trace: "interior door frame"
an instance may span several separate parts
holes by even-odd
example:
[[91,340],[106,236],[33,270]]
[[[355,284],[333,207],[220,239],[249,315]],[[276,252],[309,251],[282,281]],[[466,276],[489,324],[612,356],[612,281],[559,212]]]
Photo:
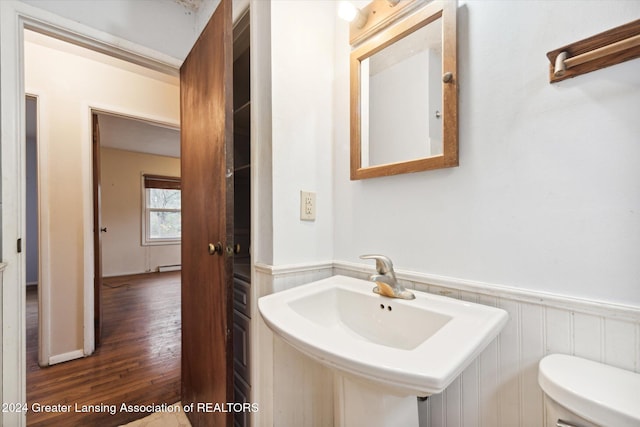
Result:
[[27,89],[25,98],[30,97],[36,99],[36,125],[37,187],[38,258],[38,362],[40,366],[48,366],[48,356],[50,352],[50,334],[48,330],[50,323],[50,307],[48,303],[51,297],[49,284],[50,280],[50,269],[49,230],[44,220],[49,214],[48,204],[42,201],[49,200],[49,181],[41,178],[48,176],[47,162],[48,154],[47,144],[43,143],[42,136],[39,130],[43,119],[40,112],[43,103],[47,103],[45,97],[33,90]]
[[91,117],[92,129],[91,148],[92,146],[92,172],[93,214],[94,280],[93,279],[94,293],[94,347],[97,348],[101,344],[102,322],[102,303],[101,298],[102,276],[102,242],[101,233],[102,217],[101,208],[102,204],[101,191],[101,166],[100,162],[101,156],[101,148],[99,118],[97,112],[92,111]]
[[[30,29],[93,50],[109,54],[118,58],[152,69],[175,75],[179,74],[180,61],[166,55],[21,2],[0,1],[0,76],[1,80],[0,103],[0,127],[2,131],[2,175],[4,184],[2,194],[3,231],[2,236],[2,256],[7,265],[3,273],[1,326],[2,330],[2,352],[0,356],[2,367],[2,385],[1,394],[3,402],[26,402],[26,341],[25,337],[26,289],[26,257],[18,249],[18,241],[25,237],[25,175],[24,164],[26,147],[25,128],[24,39],[23,30]],[[84,311],[84,352],[93,350],[93,264],[85,266]],[[2,425],[26,426],[26,412],[2,413]],[[89,127],[91,109],[103,109],[98,106],[87,106]],[[92,233],[89,234],[87,245],[92,254]],[[91,229],[92,219],[87,218],[84,229]],[[90,161],[84,168],[90,170]],[[87,281],[87,272],[91,273]]]
[[[93,280],[91,284],[93,291],[93,314],[92,326],[88,326],[85,320],[85,333],[88,328],[93,328],[94,333],[93,338],[89,338],[89,346],[85,344],[85,354],[90,347],[91,352],[100,345],[100,336],[102,328],[103,316],[101,297],[102,278],[96,275],[96,271],[102,272],[102,234],[101,230],[102,222],[101,213],[102,205],[100,184],[100,151],[101,143],[99,133],[100,126],[99,115],[108,115],[123,118],[174,129],[179,131],[180,127],[179,122],[168,120],[164,118],[154,117],[139,112],[125,111],[120,108],[107,107],[103,106],[99,108],[89,106],[91,117],[91,133],[90,137],[91,143],[92,204],[93,244]],[[97,146],[95,140],[97,131]],[[86,293],[87,285],[84,287]]]
[[[16,251],[16,240],[25,236],[24,175],[22,164],[25,148],[25,89],[24,85],[23,30],[27,28],[152,69],[179,76],[180,60],[24,3],[9,0],[0,2],[0,113],[2,175],[4,184],[2,191],[2,260],[7,263],[3,273],[1,327],[2,331],[0,362],[2,366],[2,383],[0,394],[4,402],[26,402],[25,287],[26,259]],[[252,132],[251,152],[252,164],[252,232],[253,260],[269,264],[273,261],[271,224],[272,219],[271,150],[271,88],[269,84],[271,71],[270,56],[270,3],[256,0],[239,0],[237,5],[250,4],[251,12],[252,75],[251,80],[252,104],[252,120],[263,132]],[[258,316],[252,316],[252,380],[251,399],[260,402],[261,410],[251,416],[268,424],[273,421],[272,372],[269,368],[273,342]],[[0,413],[1,424],[20,426],[26,425],[25,413]],[[252,287],[251,312],[257,313],[258,283]],[[88,317],[89,327],[84,329],[92,332],[93,312]],[[262,358],[253,357],[259,348],[263,350]],[[259,74],[263,79],[261,84],[256,81]]]

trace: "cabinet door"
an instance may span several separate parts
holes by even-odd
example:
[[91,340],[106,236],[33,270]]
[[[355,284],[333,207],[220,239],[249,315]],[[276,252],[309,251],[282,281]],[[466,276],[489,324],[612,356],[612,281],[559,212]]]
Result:
[[233,338],[234,344],[233,349],[234,355],[233,359],[234,371],[237,374],[248,384],[250,384],[249,347],[250,340],[249,337],[250,319],[244,315],[234,310],[233,321]]

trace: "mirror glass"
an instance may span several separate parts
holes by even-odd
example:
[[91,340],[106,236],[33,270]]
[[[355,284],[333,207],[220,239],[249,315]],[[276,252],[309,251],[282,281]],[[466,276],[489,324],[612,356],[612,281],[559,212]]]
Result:
[[[383,21],[385,26],[376,30],[364,27],[361,34],[352,26],[352,40],[357,40],[350,54],[350,133],[351,151],[350,164],[352,180],[372,178],[458,166],[457,59],[456,1],[433,0],[429,2],[414,2],[416,8],[404,15],[400,14]],[[388,2],[374,0],[369,7],[369,19],[374,19],[388,8]],[[373,22],[370,27],[374,29],[378,22]]]
[[361,125],[361,166],[366,167],[441,155],[443,151],[442,126],[442,18],[438,18],[360,61]]

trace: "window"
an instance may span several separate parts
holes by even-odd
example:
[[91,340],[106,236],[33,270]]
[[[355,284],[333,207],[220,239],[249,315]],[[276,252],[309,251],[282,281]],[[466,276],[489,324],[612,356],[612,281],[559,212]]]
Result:
[[151,175],[143,175],[143,201],[144,205],[142,226],[143,234],[142,239],[143,245],[148,245],[171,244],[180,243],[181,237],[181,183],[179,178]]

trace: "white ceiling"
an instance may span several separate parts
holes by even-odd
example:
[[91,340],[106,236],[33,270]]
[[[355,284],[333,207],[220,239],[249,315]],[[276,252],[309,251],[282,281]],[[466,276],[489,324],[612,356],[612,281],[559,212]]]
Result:
[[202,4],[202,0],[173,0],[177,3],[181,5],[187,9],[192,11],[196,13]]
[[[31,5],[96,29],[153,49],[180,60],[185,58],[200,32],[196,30],[198,12],[194,11],[188,2],[179,2],[172,0],[153,0],[149,1],[131,0],[102,0],[98,1],[80,0],[21,0]],[[199,12],[206,8],[199,7]]]
[[119,116],[104,114],[98,114],[98,119],[100,135],[100,142],[102,147],[173,157],[180,157],[180,133],[179,129],[140,120]]
[[[187,55],[221,0],[118,0],[20,0],[25,3],[114,36],[154,50],[181,62]],[[234,23],[248,7],[249,0],[232,0],[232,8]]]

